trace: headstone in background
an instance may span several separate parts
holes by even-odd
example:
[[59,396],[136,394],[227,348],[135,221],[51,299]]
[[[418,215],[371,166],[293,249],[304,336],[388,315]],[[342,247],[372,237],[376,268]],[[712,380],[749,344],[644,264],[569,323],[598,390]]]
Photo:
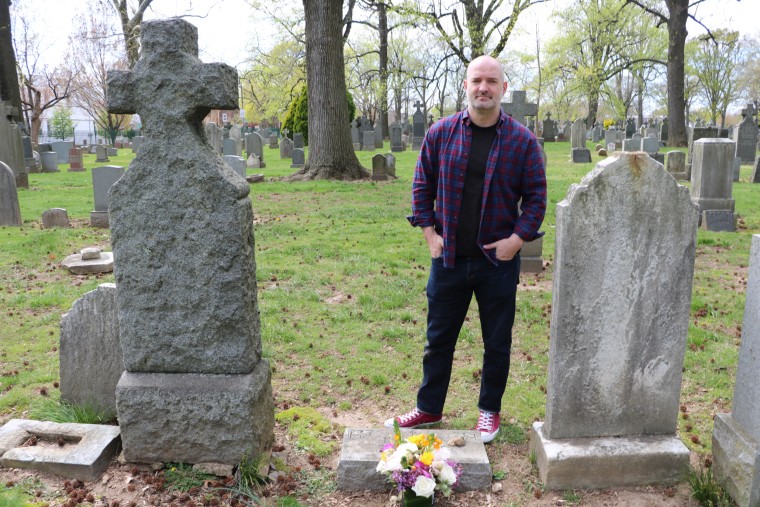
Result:
[[277,149],[279,146],[279,140],[277,134],[273,133],[271,133],[269,137],[269,148],[272,149]]
[[384,141],[381,122],[377,121],[374,130],[374,145],[375,149],[383,149]]
[[246,153],[256,155],[259,159],[261,168],[265,168],[266,166],[264,155],[264,144],[263,139],[259,133],[255,132],[248,135],[247,141],[246,148]]
[[725,487],[739,507],[748,507],[760,505],[760,385],[757,381],[757,373],[760,369],[760,356],[757,352],[760,348],[760,261],[760,235],[752,235],[747,284],[744,317],[739,351],[731,413],[720,413],[715,416],[712,442],[713,458],[713,473],[716,480]]
[[387,173],[390,178],[396,178],[396,157],[392,154],[389,153],[385,155],[386,161],[386,169]]
[[617,132],[614,127],[605,131],[604,138],[604,146],[609,150],[609,145],[612,144],[612,151],[614,151],[617,140]]
[[109,157],[108,159],[107,149],[105,145],[99,144],[100,145],[96,145],[96,158],[95,162],[97,163],[110,161]]
[[658,152],[660,145],[659,141],[655,138],[651,137],[646,137],[641,139],[640,150],[649,154],[653,154]]
[[572,163],[589,163],[593,160],[591,160],[590,150],[586,148],[572,148],[571,152],[572,156]]
[[293,148],[296,149],[304,149],[304,137],[302,133],[294,133],[293,140]]
[[375,151],[375,138],[374,131],[370,130],[363,133],[362,151]]
[[113,156],[114,157],[118,156],[118,150],[119,149],[108,146],[110,147],[106,147],[106,156],[109,157]]
[[384,181],[388,180],[387,161],[385,155],[381,154],[377,154],[372,157],[372,180],[377,181]]
[[252,168],[257,169],[261,167],[261,163],[258,157],[254,154],[250,154],[247,159],[246,162],[246,167],[248,168]]
[[8,119],[10,117],[19,117],[15,108],[5,101],[0,101],[0,161],[4,162],[13,172],[16,183],[16,188],[29,188],[28,177],[28,171],[25,163],[24,150],[22,131],[19,126]]
[[[222,140],[222,156],[239,156],[238,151],[238,142],[231,138],[226,138]],[[253,135],[252,133],[248,135]]]
[[[721,129],[715,126],[695,126],[689,130],[687,160],[687,168],[691,168],[693,161],[693,153],[694,149],[693,144],[698,140],[704,138],[728,138],[728,133],[727,129]],[[702,124],[698,120],[697,125]]]
[[735,150],[735,145],[732,140],[719,138],[703,138],[694,142],[693,147],[694,151],[691,175],[691,185],[690,189],[692,200],[699,208],[700,215],[704,210],[724,210],[735,211],[735,202],[732,197],[733,177],[733,162]]
[[[198,136],[202,119],[212,109],[237,109],[237,70],[223,63],[205,64],[198,59],[197,29],[181,18],[150,21],[141,24],[141,56],[133,69],[108,72],[108,111],[118,114],[140,114],[147,134],[144,145],[136,158],[110,192],[111,240],[116,258],[115,274],[121,343],[126,371],[117,385],[116,395],[124,458],[131,462],[239,463],[243,455],[260,456],[273,442],[274,412],[268,361],[262,359],[257,299],[252,208],[247,180],[233,174],[220,156]],[[162,93],[155,93],[158,82]]]
[[213,122],[209,122],[204,125],[204,129],[206,136],[207,140],[217,154],[222,154],[222,133],[220,128]]
[[30,136],[22,136],[22,144],[24,156],[24,164],[26,169],[28,173],[37,173],[41,171],[36,160],[34,156],[34,152]]
[[390,140],[390,144],[391,152],[399,152],[403,151],[402,138],[402,130],[400,125],[395,124],[391,126]]
[[71,148],[69,151],[69,162],[70,166],[68,170],[70,172],[81,172],[85,170],[83,163],[83,155],[81,149],[77,148]]
[[42,223],[42,227],[45,229],[49,229],[57,227],[62,227],[67,228],[71,226],[66,209],[60,208],[52,208],[43,212],[41,217]]
[[352,143],[355,144],[360,143],[359,130],[359,128],[357,124],[361,122],[358,118],[355,122],[351,122],[351,133]]
[[756,157],[756,152],[758,136],[757,110],[753,103],[749,103],[742,112],[743,119],[738,125],[734,133],[733,139],[736,143],[736,157],[740,158],[742,163],[753,163]]
[[688,175],[686,171],[686,154],[680,151],[674,150],[666,152],[665,156],[666,164],[665,162],[666,171],[677,180],[682,181],[688,180]]
[[627,118],[625,128],[625,134],[627,138],[632,138],[637,129],[636,128],[636,120],[632,118]]
[[237,141],[239,145],[241,144],[242,140],[242,138],[241,127],[237,125],[232,125],[229,130],[229,137]]
[[600,126],[596,124],[592,130],[592,142],[596,143],[600,141],[602,138],[602,130]]
[[736,158],[735,156],[733,163],[732,172],[733,182],[738,182],[740,178],[741,164],[742,163],[741,159],[737,156]]
[[686,187],[680,186],[652,158],[640,153],[620,153],[601,162],[576,185],[571,185],[566,198],[557,205],[550,348],[545,423],[533,423],[530,451],[536,456],[541,481],[547,489],[591,489],[680,482],[689,467],[689,451],[676,434],[684,353],[688,334],[698,214]]
[[547,112],[542,123],[542,136],[545,142],[555,142],[557,135],[555,128],[555,121],[551,119],[551,113]]
[[504,112],[522,124],[526,126],[526,117],[534,117],[538,115],[538,108],[537,104],[526,102],[526,92],[521,90],[515,90],[510,93],[510,98],[509,102],[502,103],[501,107]]
[[280,143],[280,159],[292,158],[293,148],[293,141],[286,137],[284,137]]
[[625,139],[623,142],[623,149],[622,151],[626,152],[630,152],[639,151],[640,149],[640,144],[641,142],[634,139]]
[[729,210],[708,210],[703,211],[701,215],[701,229],[717,232],[734,232],[736,229],[736,218],[733,212]]
[[425,121],[424,114],[422,111],[423,103],[417,101],[414,105],[416,109],[413,115],[412,140],[412,150],[418,151],[421,149],[425,134]]
[[69,150],[73,148],[74,146],[73,142],[69,141],[53,141],[51,144],[53,151],[58,154],[58,160],[59,164],[69,164]]
[[750,182],[753,183],[760,183],[760,157],[757,157],[754,162],[753,169]]
[[529,242],[525,242],[520,251],[520,272],[527,272],[538,273],[543,271],[543,261],[542,256],[543,240],[543,236]]
[[[242,157],[234,155],[224,155],[223,157],[224,161],[228,164],[230,168],[243,178],[247,177],[246,176],[246,161]],[[235,139],[229,139],[233,141]]]
[[116,286],[112,283],[106,283],[87,293],[75,301],[71,309],[61,317],[60,344],[60,398],[77,406],[88,405],[100,411],[106,411],[116,415],[116,386],[124,370],[124,366],[119,336],[118,314],[116,304]]
[[300,168],[304,167],[305,163],[305,158],[304,149],[300,148],[294,148],[292,151],[292,161],[291,168]]
[[652,127],[648,127],[645,132],[645,133],[644,137],[648,138],[652,138],[658,140],[658,135],[659,133],[657,129]]
[[[572,134],[572,124],[573,123],[566,119],[563,125],[562,134],[564,138],[564,141],[569,142],[571,138]],[[555,120],[555,128],[557,124]]]
[[144,136],[136,136],[132,138],[132,151],[133,153],[137,153],[145,139]]
[[667,143],[669,134],[669,130],[668,117],[664,117],[659,129],[659,140],[663,142]]
[[44,151],[40,153],[40,163],[43,173],[59,172],[58,163],[58,153],[51,151]]
[[22,224],[16,182],[16,176],[9,166],[0,160],[0,226],[21,226]]
[[81,149],[89,154],[97,154],[97,147],[103,145],[101,144],[93,144],[88,146],[90,147],[84,146]]
[[93,190],[94,202],[94,210],[90,212],[91,226],[98,228],[108,228],[110,223],[108,210],[109,206],[109,192],[114,183],[120,179],[124,173],[124,167],[120,166],[100,166],[92,169]]

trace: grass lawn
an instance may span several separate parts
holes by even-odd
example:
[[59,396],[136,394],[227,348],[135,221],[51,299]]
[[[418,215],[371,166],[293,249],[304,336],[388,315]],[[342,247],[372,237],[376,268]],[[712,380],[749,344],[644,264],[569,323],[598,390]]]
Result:
[[[416,152],[395,153],[398,179],[387,182],[283,182],[276,179],[292,173],[289,160],[279,160],[279,150],[265,148],[266,168],[247,171],[264,173],[268,181],[250,186],[255,219],[256,264],[264,355],[271,360],[278,421],[286,426],[292,409],[311,410],[328,421],[331,429],[319,444],[292,425],[293,438],[304,452],[335,453],[339,444],[332,436],[342,434],[341,425],[380,425],[383,419],[413,406],[420,377],[426,315],[425,287],[430,259],[420,231],[411,227],[405,217],[410,213],[410,190]],[[89,227],[89,213],[93,208],[91,171],[96,155],[84,155],[85,173],[71,173],[64,164],[60,173],[29,175],[30,188],[19,190],[23,226],[0,229],[0,421],[28,415],[27,411],[45,397],[57,397],[59,320],[77,298],[105,282],[113,282],[113,275],[74,276],[58,266],[62,258],[87,246],[100,246],[110,251],[109,231]],[[710,457],[713,415],[730,411],[741,331],[751,235],[760,233],[760,186],[748,183],[752,168],[745,164],[733,191],[740,224],[736,234],[699,231],[691,316],[683,379],[679,431],[683,442],[703,459]],[[594,154],[592,164],[571,164],[569,143],[547,143],[549,202],[545,223],[544,259],[549,265],[543,273],[521,276],[511,374],[504,400],[506,427],[490,451],[525,445],[530,423],[544,418],[554,246],[555,205],[564,198],[570,184],[578,182],[600,159]],[[461,333],[445,415],[448,428],[471,428],[476,422],[482,347],[475,303]],[[41,213],[51,207],[67,208],[73,228],[42,230]],[[133,155],[123,148],[108,164],[127,166]],[[356,152],[361,162],[370,169],[372,152]]]

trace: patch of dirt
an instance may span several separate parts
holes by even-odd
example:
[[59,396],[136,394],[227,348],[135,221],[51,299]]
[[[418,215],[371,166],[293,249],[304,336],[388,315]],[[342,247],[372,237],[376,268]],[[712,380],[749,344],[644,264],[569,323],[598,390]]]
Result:
[[[80,500],[86,505],[113,507],[162,506],[230,506],[239,504],[220,489],[231,483],[231,478],[220,478],[185,492],[171,490],[165,482],[164,472],[144,464],[123,464],[114,459],[100,480],[82,483],[47,473],[16,469],[0,468],[0,495],[8,485],[24,483],[37,485],[27,488],[31,493],[39,495],[38,501],[47,502],[49,507],[73,507]],[[436,498],[436,505],[440,507],[480,507],[515,506],[538,507],[572,505],[598,507],[608,506],[651,507],[698,506],[690,497],[688,486],[682,484],[672,487],[644,487],[594,491],[543,491],[536,472],[528,459],[528,444],[497,443],[486,446],[493,471],[501,477],[492,486],[499,492],[456,492],[449,498]],[[318,458],[295,447],[295,443],[278,423],[275,428],[276,440],[273,450],[276,461],[287,463],[287,470],[279,472],[260,492],[263,506],[274,506],[278,497],[291,495],[307,506],[337,506],[392,507],[399,505],[395,492],[352,492],[332,491],[339,458],[339,450],[324,458]],[[349,427],[376,427],[383,418],[380,407],[362,406],[350,411],[336,411],[323,407],[318,411],[336,426]],[[309,493],[317,483],[322,492]],[[700,456],[692,453],[692,461],[697,465]]]

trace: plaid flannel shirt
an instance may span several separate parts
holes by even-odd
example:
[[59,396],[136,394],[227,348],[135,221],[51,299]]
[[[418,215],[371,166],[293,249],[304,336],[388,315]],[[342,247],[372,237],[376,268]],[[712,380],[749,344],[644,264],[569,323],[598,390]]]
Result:
[[[541,235],[538,231],[544,218],[546,207],[546,181],[540,145],[534,135],[525,127],[502,111],[498,120],[496,136],[488,157],[484,180],[480,224],[477,242],[482,252],[496,265],[495,249],[485,250],[482,246],[509,237],[513,232],[525,241],[531,241]],[[414,227],[434,226],[437,233],[443,237],[443,262],[445,267],[453,267],[455,263],[456,241],[455,237],[472,138],[471,120],[466,110],[440,120],[431,126],[425,138],[417,161],[412,188],[412,215],[407,218]],[[521,198],[522,215],[518,210],[518,202]]]

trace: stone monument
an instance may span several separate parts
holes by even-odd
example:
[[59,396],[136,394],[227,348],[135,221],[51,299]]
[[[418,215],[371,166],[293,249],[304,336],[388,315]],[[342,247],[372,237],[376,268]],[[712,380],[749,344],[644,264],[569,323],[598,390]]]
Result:
[[22,224],[16,182],[16,176],[11,168],[0,160],[0,226],[21,226]]
[[[728,217],[719,222],[734,221],[735,202],[732,197],[733,181],[733,165],[735,146],[732,140],[720,138],[702,138],[693,143],[693,157],[690,192],[693,202],[698,206],[701,216],[706,211],[719,211]],[[716,213],[711,213],[712,218],[717,218]],[[726,230],[722,224],[720,230]],[[733,226],[730,230],[734,230]]]
[[202,135],[202,119],[213,109],[237,109],[237,70],[225,64],[203,64],[198,58],[197,28],[180,18],[143,22],[141,57],[132,70],[108,72],[108,111],[118,114],[140,113],[146,137],[125,175],[112,187],[110,209],[120,335],[126,371],[117,385],[116,398],[124,455],[128,462],[238,463],[244,455],[258,456],[270,449],[273,440],[274,410],[268,361],[261,357],[260,325],[257,304],[252,210],[248,183],[230,168]]
[[697,211],[686,189],[665,172],[662,165],[643,153],[620,153],[602,161],[576,185],[571,185],[566,198],[557,205],[555,256],[547,392],[546,423],[533,423],[530,448],[537,458],[540,479],[548,489],[594,489],[681,481],[689,465],[689,451],[676,435],[683,361],[687,338],[696,247]]

